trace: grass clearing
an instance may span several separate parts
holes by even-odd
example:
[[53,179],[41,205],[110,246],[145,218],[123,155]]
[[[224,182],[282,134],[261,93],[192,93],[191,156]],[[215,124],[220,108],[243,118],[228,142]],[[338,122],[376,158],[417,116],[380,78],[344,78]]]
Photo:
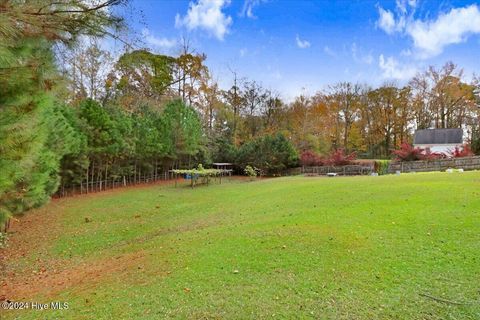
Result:
[[[69,301],[69,310],[21,311],[4,313],[5,318],[36,319],[40,317],[70,319],[100,319],[219,318],[226,319],[265,318],[364,319],[480,319],[480,172],[466,172],[462,174],[430,173],[395,176],[322,178],[290,177],[249,182],[233,180],[229,183],[195,188],[175,188],[171,185],[135,188],[58,200],[24,218],[34,221],[44,213],[53,218],[55,227],[39,230],[21,246],[22,224],[15,229],[6,256],[5,268],[6,280],[0,292],[12,301]],[[19,247],[25,248],[22,254],[11,252]],[[424,295],[461,304],[438,301]]]

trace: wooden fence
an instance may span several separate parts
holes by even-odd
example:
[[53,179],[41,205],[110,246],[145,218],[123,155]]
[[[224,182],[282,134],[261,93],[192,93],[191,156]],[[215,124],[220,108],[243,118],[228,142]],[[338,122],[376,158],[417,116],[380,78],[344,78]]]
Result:
[[430,160],[413,161],[391,162],[389,166],[389,173],[402,172],[417,172],[440,171],[444,171],[450,168],[455,169],[472,170],[476,170],[480,169],[480,156],[472,156],[474,157],[454,158]]
[[366,175],[371,174],[374,170],[373,165],[345,165],[343,166],[308,166],[302,167],[302,173],[308,175],[327,175],[327,173],[335,173],[338,175]]
[[273,177],[288,176],[293,176],[302,174],[302,167],[295,167],[291,168],[288,168],[284,170],[283,169],[280,173],[276,173],[272,175]]

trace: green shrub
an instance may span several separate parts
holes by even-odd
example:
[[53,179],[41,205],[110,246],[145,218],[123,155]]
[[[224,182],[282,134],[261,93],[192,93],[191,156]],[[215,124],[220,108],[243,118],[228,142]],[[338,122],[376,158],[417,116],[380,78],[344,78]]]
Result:
[[391,160],[375,160],[374,172],[375,171],[379,175],[383,175],[388,174],[388,170]]
[[243,144],[238,150],[236,162],[240,167],[245,167],[247,164],[253,166],[270,175],[279,173],[288,168],[296,166],[298,163],[298,154],[290,141],[281,134],[278,134],[273,136],[268,135]]
[[247,165],[244,170],[245,174],[250,177],[250,180],[254,180],[257,176],[257,171],[252,167],[253,166]]

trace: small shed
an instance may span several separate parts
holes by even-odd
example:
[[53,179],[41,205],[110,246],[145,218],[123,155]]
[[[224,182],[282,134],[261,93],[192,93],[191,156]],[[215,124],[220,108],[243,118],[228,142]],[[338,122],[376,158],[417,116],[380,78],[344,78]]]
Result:
[[416,131],[414,137],[414,147],[418,147],[432,151],[430,152],[447,153],[453,150],[457,147],[457,148],[461,148],[463,144],[463,130],[460,128],[450,128],[446,129],[425,129]]
[[222,170],[227,174],[230,176],[232,174],[233,170],[233,164],[231,163],[213,163],[214,168],[217,169]]
[[225,170],[232,169],[233,164],[231,163],[213,163],[213,165],[215,168],[216,169],[220,169]]

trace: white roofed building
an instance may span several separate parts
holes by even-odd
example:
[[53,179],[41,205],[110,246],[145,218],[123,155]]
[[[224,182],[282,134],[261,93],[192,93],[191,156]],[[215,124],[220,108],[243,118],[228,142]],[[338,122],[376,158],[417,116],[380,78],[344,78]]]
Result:
[[416,131],[414,137],[414,147],[419,147],[432,152],[441,153],[448,153],[456,148],[462,148],[463,144],[463,130],[459,128],[453,129],[425,129]]

